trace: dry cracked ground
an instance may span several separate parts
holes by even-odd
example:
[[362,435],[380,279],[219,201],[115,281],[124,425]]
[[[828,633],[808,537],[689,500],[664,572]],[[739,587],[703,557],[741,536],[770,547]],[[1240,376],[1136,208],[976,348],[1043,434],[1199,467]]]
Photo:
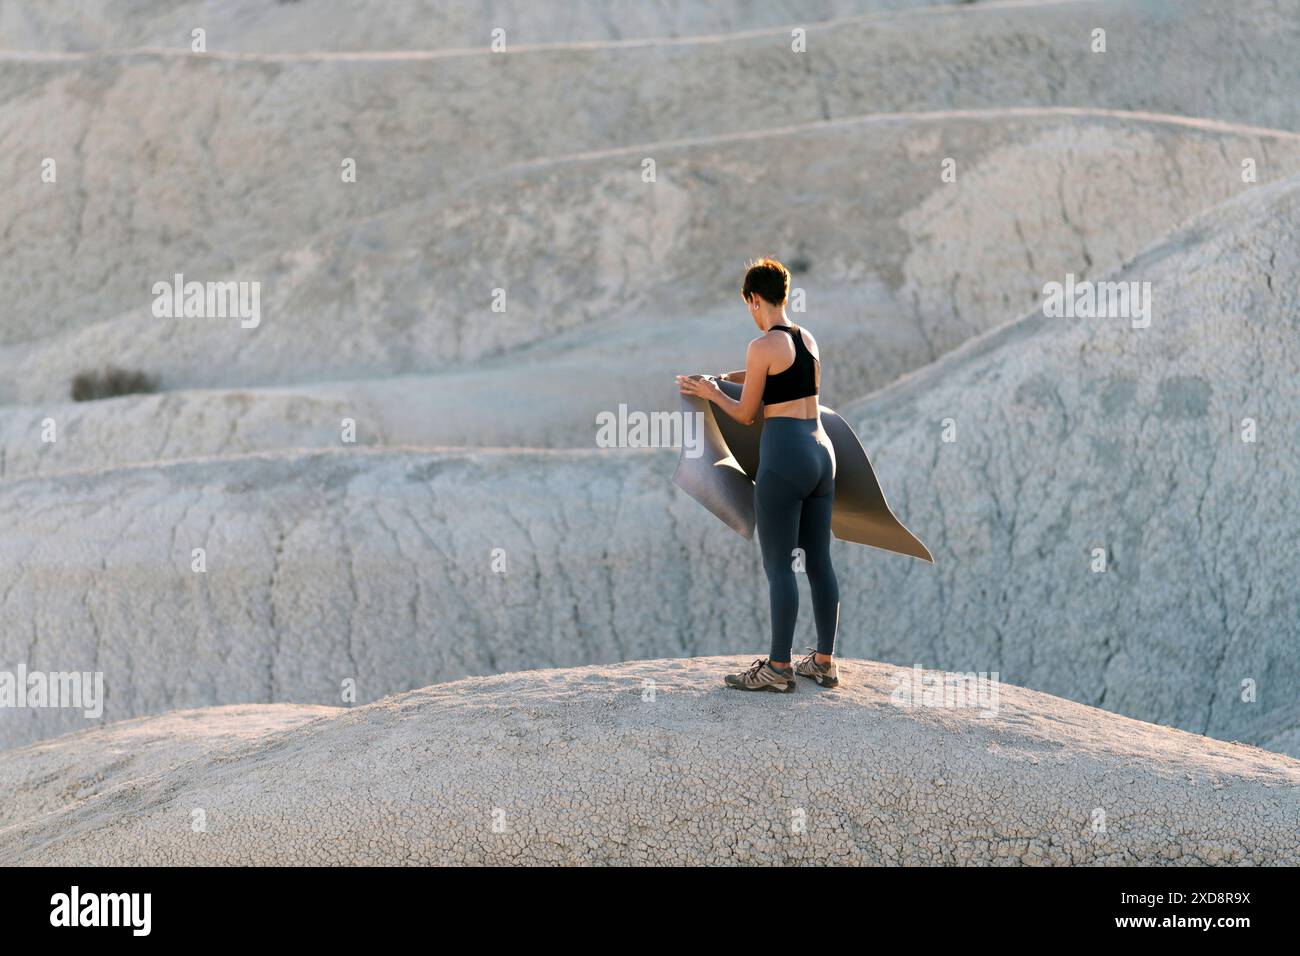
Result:
[[0,782],[10,797],[0,819],[0,858],[23,864],[93,865],[442,864],[905,864],[1296,865],[1300,860],[1300,761],[1143,722],[1021,688],[995,685],[960,709],[909,706],[892,666],[862,661],[844,665],[849,680],[839,691],[802,690],[791,695],[738,695],[719,686],[715,675],[745,658],[697,658],[533,671],[436,685],[354,709],[296,705],[238,705],[131,720],[10,752],[0,759]]
[[[107,692],[101,730],[71,709],[0,709],[0,774],[20,794],[0,826],[0,859],[139,861],[313,862],[309,820],[368,822],[334,859],[348,861],[692,861],[700,826],[717,859],[786,862],[1293,862],[1300,727],[1295,489],[1300,360],[1300,106],[1300,1],[968,3],[858,0],[752,4],[565,4],[560,16],[523,4],[325,4],[71,3],[0,3],[0,190],[3,194],[0,348],[0,669],[103,671]],[[1052,743],[1045,765],[968,736],[984,723],[885,716],[862,663],[863,688],[800,700],[803,729],[844,724],[825,746],[852,766],[796,785],[814,802],[847,785],[835,817],[793,844],[755,792],[736,797],[735,817],[687,821],[656,843],[664,818],[604,818],[565,789],[487,798],[548,808],[503,839],[469,813],[424,840],[403,761],[424,751],[448,800],[501,786],[491,764],[470,778],[439,727],[464,719],[482,754],[596,775],[611,800],[656,802],[659,783],[595,768],[571,734],[631,769],[692,779],[692,799],[711,799],[731,785],[715,763],[743,725],[777,744],[795,731],[749,721],[764,710],[708,691],[703,656],[757,650],[768,624],[758,552],[671,486],[674,449],[596,449],[594,415],[605,409],[676,409],[673,373],[737,368],[751,330],[735,296],[745,258],[766,251],[787,259],[825,352],[825,398],[858,428],[895,508],[935,552],[934,567],[839,543],[843,654],[901,665],[996,673],[1031,711],[1066,708],[1079,731]],[[641,659],[690,681],[687,711],[608,712],[600,735],[546,722],[572,689],[631,681]],[[366,739],[399,775],[350,805],[345,774],[318,795],[294,778],[276,807],[231,784],[253,769],[277,781]],[[261,321],[155,318],[150,286],[181,271],[187,279],[260,282]],[[1152,320],[1044,318],[1041,288],[1066,277],[1151,283]],[[158,393],[73,403],[71,377],[110,363],[159,377]],[[990,832],[965,831],[952,809],[1008,769],[1037,781],[1014,799],[992,786]],[[948,789],[861,774],[863,761],[900,761],[919,741]],[[1091,743],[1141,733],[1143,778],[1121,786]],[[1131,799],[1123,841],[1104,844],[1061,820]],[[1177,786],[1180,773],[1230,757],[1231,833],[1221,793]],[[173,828],[187,801],[213,807],[226,835],[203,843]],[[1051,791],[1066,782],[1107,794],[1067,809]],[[707,754],[674,737],[693,721],[718,735]],[[928,844],[899,809],[917,803],[939,839]],[[271,819],[284,841],[254,845],[250,831]],[[368,708],[336,712],[345,683]],[[188,52],[193,27],[207,30],[207,54]],[[806,29],[807,53],[790,52],[791,25]],[[507,53],[486,49],[495,26],[506,28]],[[39,181],[44,158],[57,159],[57,183]],[[459,678],[596,664],[462,683]],[[1095,27],[1107,29],[1106,54],[1088,48]]]

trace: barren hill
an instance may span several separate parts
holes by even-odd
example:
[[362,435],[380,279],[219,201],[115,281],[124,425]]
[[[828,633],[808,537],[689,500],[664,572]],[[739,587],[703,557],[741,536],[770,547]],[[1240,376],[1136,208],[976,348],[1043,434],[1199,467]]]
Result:
[[[805,686],[793,695],[747,694],[722,688],[718,675],[747,662],[741,658],[703,658],[520,673],[426,688],[356,709],[228,708],[132,721],[0,755],[0,783],[20,807],[0,830],[0,862],[70,865],[135,864],[996,864],[1295,865],[1300,859],[1300,761],[1241,745],[1216,742],[1003,684],[978,707],[901,707],[895,667],[871,662],[846,662],[846,683],[835,692]],[[951,675],[929,674],[941,686],[957,688]]]

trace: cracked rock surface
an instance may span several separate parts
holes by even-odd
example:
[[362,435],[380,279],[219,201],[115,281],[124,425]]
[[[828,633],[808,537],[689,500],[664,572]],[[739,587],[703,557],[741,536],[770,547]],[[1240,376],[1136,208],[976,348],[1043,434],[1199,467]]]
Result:
[[0,863],[64,865],[187,864],[980,864],[1295,865],[1300,861],[1300,761],[1149,724],[1005,684],[976,707],[902,707],[895,667],[867,661],[842,662],[843,686],[830,692],[806,682],[793,695],[749,694],[721,687],[721,674],[748,664],[748,658],[696,658],[508,674],[424,688],[351,710],[289,707],[221,708],[199,714],[181,712],[68,736],[0,755],[0,788],[17,798],[0,827]]
[[[617,452],[367,450],[276,454],[133,468],[0,483],[0,515],[9,530],[0,560],[0,605],[8,625],[0,632],[0,661],[24,661],[29,671],[103,672],[106,696],[104,719],[115,720],[182,707],[251,702],[339,703],[350,680],[361,703],[444,679],[507,670],[736,649],[713,601],[752,604],[756,579],[732,575],[727,556],[745,552],[692,515],[693,503],[671,489],[675,450]],[[87,726],[82,709],[0,708],[0,744],[8,746]],[[202,548],[205,571],[195,572],[195,548]]]
[[[1026,318],[969,343],[934,364],[839,412],[855,424],[895,507],[936,555],[933,569],[901,564],[850,548],[836,570],[854,583],[841,619],[855,623],[847,643],[850,653],[954,668],[999,669],[1004,679],[1137,717],[1223,737],[1294,748],[1300,668],[1300,599],[1290,580],[1298,558],[1292,490],[1300,478],[1294,412],[1300,405],[1300,301],[1288,277],[1300,270],[1300,178],[1258,189],[1208,212],[1134,258],[1109,279],[1150,283],[1151,326],[1136,329],[1128,318]],[[1097,548],[1105,553],[1105,571],[1094,570]]]
[[[930,11],[811,24],[809,53],[794,61],[785,32],[739,33],[704,42],[524,50],[504,58],[483,49],[444,59],[272,60],[182,55],[32,52],[0,59],[0,206],[7,210],[0,295],[9,307],[0,340],[0,399],[47,401],[65,388],[68,369],[55,358],[153,360],[170,387],[238,386],[433,371],[590,322],[623,298],[627,262],[662,248],[672,263],[711,261],[673,274],[683,287],[734,290],[736,264],[723,254],[735,245],[683,251],[659,240],[696,220],[729,213],[748,225],[758,210],[691,200],[723,195],[707,176],[673,176],[679,146],[772,131],[773,114],[794,127],[873,114],[1027,108],[1137,111],[1299,131],[1295,99],[1274,93],[1300,86],[1300,42],[1293,0],[1148,2],[1110,1]],[[228,325],[184,337],[150,314],[152,282],[169,280],[179,267],[194,281],[260,281],[266,295],[264,324],[252,336]],[[588,186],[609,205],[594,229],[578,204],[569,214],[536,221],[537,202],[567,205],[566,182],[551,168],[559,159],[586,155],[602,168]],[[1086,39],[1100,16],[1108,24],[1111,53],[1092,54]],[[640,163],[648,154],[663,170],[655,189],[640,189]],[[509,288],[512,308],[504,317],[490,309],[494,288]],[[60,164],[58,186],[36,179],[46,157]],[[864,195],[895,188],[877,166]],[[779,78],[768,97],[753,97],[753,77]],[[358,163],[356,189],[340,182],[344,157]],[[517,204],[511,176],[527,169],[533,176]],[[799,199],[817,224],[832,226],[817,202]],[[1066,190],[1063,207],[1071,217],[1087,206]],[[535,245],[550,240],[565,254],[538,258]],[[827,275],[846,268],[829,254],[820,262]],[[931,157],[915,159],[938,181]],[[737,181],[754,182],[753,163]]]
[[[660,152],[660,180],[650,188],[608,159],[560,162],[461,192],[453,203],[437,198],[341,228],[358,241],[314,237],[302,271],[280,283],[269,260],[247,272],[264,278],[262,326],[245,330],[233,319],[157,319],[140,307],[81,330],[66,330],[0,356],[0,381],[24,402],[0,409],[0,478],[290,447],[338,447],[342,419],[355,420],[360,444],[593,447],[595,414],[603,410],[676,408],[666,384],[679,372],[727,370],[740,364],[748,330],[731,296],[736,269],[753,247],[797,248],[810,269],[794,278],[827,356],[825,401],[834,407],[878,388],[1034,305],[1047,278],[1102,276],[1204,208],[1255,188],[1240,181],[1241,157],[1252,157],[1262,183],[1300,173],[1300,134],[1211,130],[1182,120],[1066,115],[1048,109],[1030,116],[1001,110],[960,118],[879,116],[772,137],[769,174],[799,185],[799,199],[777,223],[754,230],[753,143],[735,138]],[[162,376],[166,394],[87,403],[67,402],[67,382],[103,357]],[[436,299],[413,326],[391,312],[409,309],[413,261],[444,263]],[[508,312],[485,314],[492,274],[512,277]],[[65,441],[41,442],[41,423],[49,416],[60,424]],[[944,157],[961,157],[956,183],[939,178]],[[172,250],[159,247],[156,268],[169,277]],[[376,284],[365,304],[355,299],[363,275]],[[421,374],[365,378],[389,371],[423,367]],[[527,381],[530,401],[518,402],[518,383]],[[331,333],[304,337],[303,328],[329,328]],[[497,233],[504,220],[512,224],[507,243]],[[876,170],[897,171],[882,183]]]

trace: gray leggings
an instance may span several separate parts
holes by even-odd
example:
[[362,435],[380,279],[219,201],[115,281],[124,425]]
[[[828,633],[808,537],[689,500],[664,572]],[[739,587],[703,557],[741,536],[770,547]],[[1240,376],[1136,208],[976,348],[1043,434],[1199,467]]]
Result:
[[762,428],[756,487],[757,525],[765,570],[769,583],[772,635],[769,659],[789,662],[799,602],[794,566],[796,548],[801,549],[812,596],[818,651],[829,656],[833,652],[839,616],[839,586],[830,560],[831,519],[836,461],[833,448],[818,419],[766,418]]

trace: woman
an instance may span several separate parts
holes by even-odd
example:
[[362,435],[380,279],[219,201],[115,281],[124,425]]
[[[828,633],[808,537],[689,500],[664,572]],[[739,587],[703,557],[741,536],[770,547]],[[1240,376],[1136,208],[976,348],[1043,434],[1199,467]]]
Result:
[[[784,312],[789,290],[789,272],[779,261],[764,258],[750,264],[741,291],[755,325],[765,334],[749,342],[745,370],[722,374],[722,380],[743,384],[740,400],[729,398],[713,380],[677,376],[680,393],[704,398],[744,425],[754,423],[761,407],[764,418],[755,491],[758,533],[769,587],[771,612],[771,653],[741,673],[725,676],[727,686],[745,690],[794,691],[796,674],[813,679],[823,687],[838,685],[838,669],[832,657],[839,615],[838,583],[831,563],[829,545],[836,462],[831,442],[822,427],[819,411],[820,363],[817,342],[807,330],[791,325]],[[795,576],[796,549],[801,549],[813,600],[819,646],[792,669],[790,653],[798,608],[798,588]]]

